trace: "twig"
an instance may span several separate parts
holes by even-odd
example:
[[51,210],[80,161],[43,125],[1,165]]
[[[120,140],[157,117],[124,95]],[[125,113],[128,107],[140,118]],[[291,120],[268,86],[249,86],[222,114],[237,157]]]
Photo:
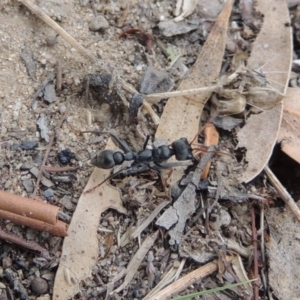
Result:
[[[9,220],[15,224],[26,226],[40,231],[45,231],[57,236],[67,236],[67,224],[61,221],[56,221],[56,223],[55,224],[51,224],[47,223],[34,219],[28,217],[22,216],[12,213],[6,211],[0,210],[0,218],[2,219]],[[32,200],[36,202],[38,201]]]
[[129,8],[130,2],[131,1],[127,1],[126,6],[121,16],[118,18],[117,23],[117,27],[123,27],[125,21],[128,15]]
[[57,213],[59,209],[59,207],[31,199],[23,197],[0,190],[0,210],[12,213],[18,215],[45,222],[52,225],[56,224],[57,217]]
[[[204,144],[205,146],[210,147],[208,146],[218,145],[219,141],[219,134],[217,130],[216,129],[215,125],[211,123],[206,123],[204,129],[204,135],[205,139]],[[207,179],[211,164],[211,161],[209,161],[204,169],[202,174],[201,177],[203,179]]]
[[58,60],[56,68],[56,89],[57,91],[61,91],[62,87],[62,64],[61,60]]
[[97,58],[90,53],[82,46],[71,36],[44,12],[36,5],[29,0],[20,0],[20,2],[24,5],[33,13],[48,25],[56,32],[60,35],[76,49],[80,53],[90,60],[95,63],[98,61]]
[[[216,260],[215,261],[208,263],[207,264],[184,276],[178,280],[168,286],[155,295],[150,298],[149,300],[160,300],[169,299],[176,295],[185,290],[194,283],[200,279],[204,278],[204,277],[209,275],[218,270],[218,264]],[[226,256],[226,260],[227,262],[231,262],[234,258],[234,256]]]
[[[252,237],[253,248],[254,253],[253,257],[254,269],[254,278],[258,278],[258,262],[257,243],[257,233],[255,223],[255,211],[253,205],[251,207],[251,219]],[[254,295],[254,300],[259,300],[259,287],[257,282],[255,282],[253,283]]]
[[58,167],[48,166],[44,166],[44,170],[51,173],[66,172],[70,172],[78,170],[79,168],[78,166],[74,167],[69,166],[65,167]]
[[[36,183],[35,188],[32,195],[32,198],[35,198],[36,196],[37,191],[39,186],[39,184],[42,178],[42,175],[46,162],[51,149],[51,147],[54,141],[55,136],[55,132],[54,132],[51,137],[47,147],[46,152],[43,159],[42,163]],[[57,128],[61,127],[68,113],[68,108],[62,117],[57,127],[55,128]]]
[[300,211],[294,200],[291,196],[283,186],[280,182],[275,175],[267,165],[264,169],[265,172],[268,178],[271,183],[275,188],[277,191],[279,195],[285,203],[292,211],[295,215],[298,221],[300,222]]
[[219,85],[212,85],[214,86],[206,87],[194,88],[192,89],[182,90],[170,92],[158,93],[147,95],[145,99],[148,102],[152,104],[155,103],[159,102],[162,99],[173,97],[187,96],[192,95],[203,93],[212,92],[219,88]]
[[158,125],[160,121],[160,118],[158,116],[154,111],[150,105],[147,101],[143,101],[142,107],[148,112],[152,119],[155,125]]
[[12,234],[10,234],[0,229],[0,238],[12,243],[14,243],[26,248],[29,249],[40,252],[46,259],[50,259],[50,255],[47,249],[46,249],[42,247],[38,244],[36,242],[24,240],[24,239]]

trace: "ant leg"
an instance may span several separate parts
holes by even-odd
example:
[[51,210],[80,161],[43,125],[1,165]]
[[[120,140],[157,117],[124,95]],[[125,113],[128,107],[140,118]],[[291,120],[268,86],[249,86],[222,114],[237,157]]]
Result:
[[127,168],[124,168],[122,169],[117,172],[113,174],[112,174],[105,179],[100,183],[84,192],[84,194],[89,193],[93,191],[99,187],[104,183],[109,180],[123,173],[126,169]]
[[146,139],[143,145],[143,150],[145,150],[150,138],[150,137],[149,133],[146,137]]
[[193,139],[190,143],[190,144],[194,143],[194,142],[197,138],[200,133],[204,130],[207,124],[208,123],[205,124],[201,127],[199,129],[197,133]]

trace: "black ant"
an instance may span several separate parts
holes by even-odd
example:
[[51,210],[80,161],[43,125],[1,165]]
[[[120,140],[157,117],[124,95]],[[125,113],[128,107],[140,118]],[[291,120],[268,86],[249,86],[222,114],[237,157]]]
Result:
[[[88,191],[86,192],[93,190],[101,185],[106,181],[120,174],[124,174],[126,176],[150,170],[157,172],[161,169],[168,169],[179,164],[161,164],[173,156],[175,156],[177,161],[185,161],[194,159],[193,150],[190,144],[186,138],[181,138],[173,142],[170,146],[164,145],[150,149],[146,149],[150,136],[147,137],[142,150],[138,152],[133,152],[129,147],[125,141],[121,140],[115,135],[109,132],[91,131],[84,131],[81,133],[109,134],[113,138],[123,151],[115,151],[107,149],[97,152],[91,160],[91,164],[98,168],[107,169],[111,169],[117,165],[122,165],[126,161],[133,161],[129,167],[123,169],[108,177],[102,182]],[[197,148],[196,153],[203,152],[208,152],[208,147],[197,143]]]

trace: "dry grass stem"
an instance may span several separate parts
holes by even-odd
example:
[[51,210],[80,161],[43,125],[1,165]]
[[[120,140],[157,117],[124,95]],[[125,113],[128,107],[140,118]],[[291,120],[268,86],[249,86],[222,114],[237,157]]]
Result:
[[84,56],[89,59],[93,62],[96,63],[97,61],[96,57],[91,54],[61,27],[36,5],[29,0],[20,0],[21,3],[25,6],[34,14],[38,17],[54,30],[57,33],[61,36],[68,42],[80,53]]
[[[164,289],[154,296],[146,300],[162,300],[169,299],[178,294],[186,289],[195,282],[204,277],[209,275],[218,270],[218,264],[216,260],[214,261],[209,263],[184,276],[175,282]],[[234,258],[234,256],[226,256],[226,260],[229,264]]]
[[158,116],[147,101],[144,101],[142,105],[143,109],[145,109],[149,114],[151,117],[155,125],[158,125],[160,122],[160,118]]
[[265,172],[268,178],[271,183],[275,188],[277,191],[279,195],[286,204],[292,211],[295,215],[298,221],[300,222],[300,211],[294,200],[284,187],[280,182],[275,175],[267,165],[264,169]]
[[157,103],[162,99],[170,98],[173,97],[177,97],[186,96],[204,93],[216,91],[215,90],[221,86],[217,85],[213,85],[215,86],[205,87],[195,88],[191,89],[176,91],[160,93],[151,94],[146,96],[145,100],[150,103],[152,104]]
[[3,239],[9,242],[14,243],[20,245],[25,248],[40,252],[46,259],[50,259],[50,256],[48,250],[42,247],[38,244],[37,243],[32,241],[28,241],[15,235],[7,233],[4,231],[0,229],[0,239]]

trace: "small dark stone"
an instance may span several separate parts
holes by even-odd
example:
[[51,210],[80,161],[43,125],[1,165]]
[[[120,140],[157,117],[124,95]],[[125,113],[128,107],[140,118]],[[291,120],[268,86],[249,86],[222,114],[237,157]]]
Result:
[[38,295],[41,295],[46,293],[48,289],[48,284],[45,279],[38,277],[40,278],[34,278],[31,282],[31,287],[32,291]]
[[207,190],[210,184],[209,180],[202,180],[204,181],[200,181],[197,188],[199,190]]
[[25,162],[21,165],[20,170],[24,171],[29,170],[34,166],[33,162],[32,161],[28,161],[26,162]]
[[26,192],[31,193],[32,193],[34,189],[34,185],[31,179],[27,178],[23,180],[22,183],[26,191]]
[[12,151],[21,151],[22,150],[20,146],[21,145],[19,145],[15,143],[13,145],[12,143],[11,150]]
[[46,190],[42,193],[44,197],[48,198],[53,197],[54,197],[54,193],[52,189],[51,190],[50,188]]
[[24,150],[30,150],[36,148],[38,146],[38,142],[34,141],[23,141],[21,145],[21,148]]
[[140,91],[143,94],[148,94],[164,92],[170,90],[173,85],[173,81],[169,78],[169,74],[167,72],[161,71],[155,69],[151,66],[148,66],[141,80],[141,84]]
[[105,74],[93,74],[88,77],[89,82],[90,86],[98,92],[103,92],[104,90],[106,93],[109,88],[109,84],[112,78],[113,77],[109,74]]
[[71,159],[75,157],[75,154],[69,149],[66,149],[62,150],[62,151],[58,153],[58,158],[60,162],[60,163],[64,164],[68,164],[71,160]]

